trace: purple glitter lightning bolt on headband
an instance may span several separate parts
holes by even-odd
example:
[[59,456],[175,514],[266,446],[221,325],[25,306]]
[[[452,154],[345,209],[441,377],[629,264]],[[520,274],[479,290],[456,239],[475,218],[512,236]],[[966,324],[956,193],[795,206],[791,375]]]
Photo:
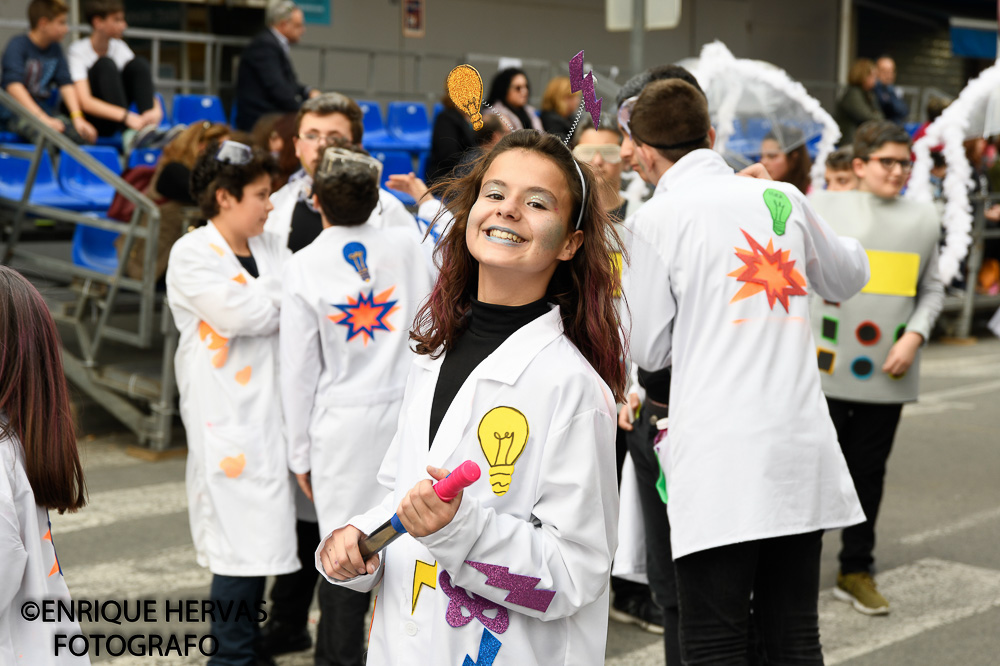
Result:
[[595,89],[596,79],[590,71],[585,77],[583,73],[584,57],[584,51],[580,50],[569,62],[569,69],[571,88],[571,93],[582,92],[582,104],[578,110],[572,126],[564,142],[568,147],[569,141],[576,129],[585,108],[590,114],[595,128],[599,127],[601,110],[603,98],[597,99]]

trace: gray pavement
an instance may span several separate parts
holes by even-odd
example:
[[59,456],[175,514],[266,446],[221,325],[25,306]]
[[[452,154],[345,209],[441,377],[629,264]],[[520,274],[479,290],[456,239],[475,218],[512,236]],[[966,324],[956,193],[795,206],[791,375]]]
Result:
[[[892,604],[891,616],[867,619],[833,598],[829,591],[835,581],[838,534],[827,534],[822,564],[821,627],[827,663],[854,666],[933,664],[987,665],[1000,663],[1000,466],[1000,340],[984,337],[974,346],[931,345],[924,352],[921,403],[906,407],[890,463],[879,530],[878,561],[880,586]],[[125,448],[134,438],[105,421],[84,436],[81,446],[92,504],[76,515],[52,515],[53,533],[67,583],[74,598],[98,600],[157,599],[160,621],[154,625],[97,625],[84,622],[84,633],[159,634],[207,634],[207,623],[163,623],[163,600],[201,599],[207,592],[210,574],[196,565],[187,522],[183,458],[148,463],[126,455]],[[629,626],[611,622],[606,665],[619,666],[663,665],[662,639]],[[99,657],[94,662],[122,664],[201,664],[203,658]],[[308,652],[279,659],[284,666],[312,664]],[[101,422],[99,408],[86,407],[87,423]]]

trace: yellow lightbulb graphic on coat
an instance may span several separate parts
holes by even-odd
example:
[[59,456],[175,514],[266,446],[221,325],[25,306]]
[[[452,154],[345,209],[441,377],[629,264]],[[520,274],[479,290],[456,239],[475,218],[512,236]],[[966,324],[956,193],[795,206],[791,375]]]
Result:
[[514,468],[514,464],[523,451],[529,435],[529,427],[526,417],[518,410],[510,407],[502,406],[493,409],[486,413],[480,422],[477,433],[481,447],[489,464],[490,481],[493,492],[498,496],[503,496],[509,489]]
[[480,130],[483,125],[481,111],[483,96],[483,82],[479,73],[472,65],[464,64],[456,67],[449,73],[446,83],[450,98],[457,107],[469,116],[475,130]]

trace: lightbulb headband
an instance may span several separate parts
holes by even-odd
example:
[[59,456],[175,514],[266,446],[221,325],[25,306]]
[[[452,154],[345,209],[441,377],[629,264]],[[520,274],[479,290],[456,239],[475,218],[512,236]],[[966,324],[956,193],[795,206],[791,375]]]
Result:
[[[464,64],[452,69],[446,80],[449,96],[456,107],[468,115],[476,131],[480,130],[483,124],[480,108],[485,105],[498,116],[511,132],[515,131],[507,119],[488,104],[483,102],[483,83],[479,73],[472,65]],[[571,87],[573,92],[583,90],[583,106],[578,110],[576,119],[569,134],[563,143],[571,153],[570,157],[577,171],[582,190],[582,198],[575,229],[580,230],[587,199],[587,185],[579,163],[569,147],[568,141],[576,127],[584,107],[591,113],[596,128],[599,124],[600,118],[601,99],[597,99],[594,90],[595,80],[591,72],[583,77],[583,50],[570,61]]]

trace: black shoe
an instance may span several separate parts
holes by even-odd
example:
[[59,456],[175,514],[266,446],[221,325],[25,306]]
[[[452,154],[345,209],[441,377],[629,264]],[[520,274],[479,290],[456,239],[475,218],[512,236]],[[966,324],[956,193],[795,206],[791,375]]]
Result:
[[271,621],[262,627],[257,648],[258,654],[274,656],[294,652],[306,651],[312,647],[312,640],[305,627],[295,628],[283,623]]
[[663,628],[664,620],[663,610],[649,597],[644,595],[631,595],[620,599],[616,597],[609,612],[611,619],[619,622],[636,625],[645,631],[661,635],[665,632]]

